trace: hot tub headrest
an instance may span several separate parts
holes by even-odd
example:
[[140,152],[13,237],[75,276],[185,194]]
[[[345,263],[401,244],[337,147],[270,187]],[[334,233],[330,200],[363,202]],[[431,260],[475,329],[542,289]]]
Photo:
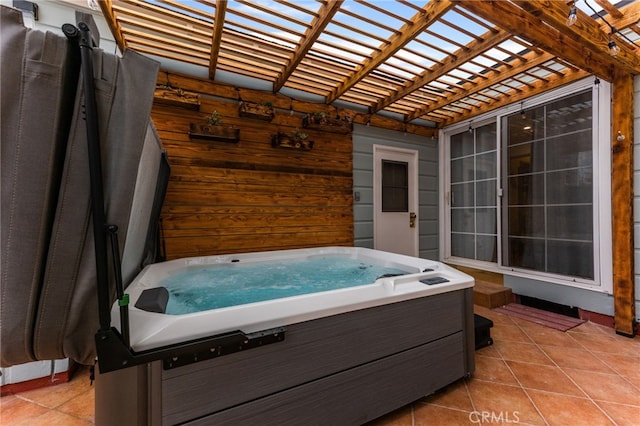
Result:
[[167,304],[169,299],[169,293],[167,289],[163,287],[157,287],[150,289],[146,289],[142,292],[135,305],[136,308],[150,312],[161,313],[165,313]]

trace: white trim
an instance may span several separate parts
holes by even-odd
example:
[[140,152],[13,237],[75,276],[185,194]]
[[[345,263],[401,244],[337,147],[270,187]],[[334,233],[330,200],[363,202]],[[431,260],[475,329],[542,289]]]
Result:
[[[441,251],[439,260],[452,264],[470,267],[515,276],[570,286],[611,294],[613,290],[611,206],[611,177],[610,141],[611,89],[609,83],[602,81],[598,85],[594,85],[594,79],[588,78],[505,107],[482,115],[470,120],[458,123],[444,129],[440,134],[440,174],[442,178],[440,185],[440,220],[443,225],[443,232],[440,237]],[[502,265],[502,214],[498,214],[497,220],[498,232],[498,263],[491,263],[459,258],[451,256],[451,227],[448,202],[450,187],[450,136],[470,127],[474,127],[494,121],[497,125],[497,152],[498,158],[497,203],[499,213],[501,209],[502,151],[500,124],[502,117],[573,94],[588,88],[592,89],[594,104],[593,136],[594,140],[593,160],[594,192],[594,235],[593,239],[594,251],[594,280],[587,280],[559,275],[514,268]]]

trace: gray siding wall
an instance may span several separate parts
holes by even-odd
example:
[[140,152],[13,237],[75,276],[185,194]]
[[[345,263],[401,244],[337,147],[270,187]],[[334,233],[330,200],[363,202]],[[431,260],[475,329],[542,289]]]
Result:
[[420,236],[419,241],[419,257],[439,260],[438,173],[438,141],[435,139],[356,124],[353,133],[353,160],[354,194],[359,192],[360,200],[356,201],[354,196],[354,246],[373,248],[373,144],[382,145],[400,148],[417,150],[419,159],[419,210],[418,215]]

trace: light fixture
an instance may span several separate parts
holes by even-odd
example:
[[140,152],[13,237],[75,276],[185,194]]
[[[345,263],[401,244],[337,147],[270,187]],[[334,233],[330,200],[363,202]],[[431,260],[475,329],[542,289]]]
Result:
[[610,39],[608,43],[609,52],[611,56],[617,56],[620,52],[620,48],[614,40]]
[[471,135],[473,133],[473,129],[471,124],[470,122],[468,131]]
[[575,5],[570,9],[567,19],[567,24],[568,26],[572,26],[577,20],[577,9]]
[[599,86],[600,83],[600,79],[596,76],[595,75],[594,84],[595,86]]
[[523,102],[521,102],[521,106],[520,113],[523,120],[527,119],[526,114],[523,108]]

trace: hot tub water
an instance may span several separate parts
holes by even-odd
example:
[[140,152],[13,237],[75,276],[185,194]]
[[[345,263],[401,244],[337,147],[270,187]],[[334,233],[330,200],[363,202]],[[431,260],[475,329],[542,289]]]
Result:
[[158,285],[166,287],[170,295],[166,313],[172,315],[178,315],[306,294],[371,284],[379,277],[386,274],[406,274],[411,272],[378,265],[372,262],[341,256],[320,256],[294,260],[280,260],[276,262],[263,262],[245,264],[241,262],[193,267],[181,271],[162,280]]

